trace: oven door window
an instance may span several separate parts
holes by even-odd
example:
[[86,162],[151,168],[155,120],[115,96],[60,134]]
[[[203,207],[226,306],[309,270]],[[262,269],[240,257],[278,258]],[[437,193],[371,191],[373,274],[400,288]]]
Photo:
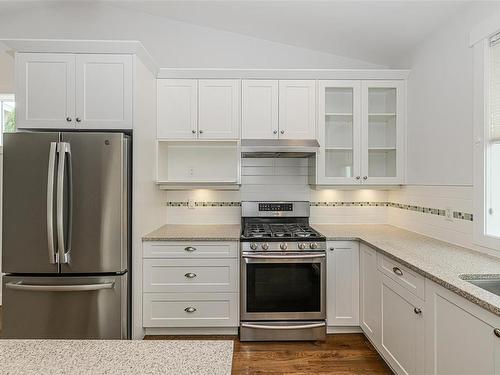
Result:
[[252,263],[246,265],[247,269],[247,289],[246,293],[247,303],[247,312],[251,313],[266,312],[319,312],[321,309],[321,264],[317,263]]

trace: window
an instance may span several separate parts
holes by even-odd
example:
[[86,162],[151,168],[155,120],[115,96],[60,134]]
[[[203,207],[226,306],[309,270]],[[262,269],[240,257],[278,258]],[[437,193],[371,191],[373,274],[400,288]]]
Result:
[[485,167],[485,201],[486,205],[485,226],[485,234],[489,236],[500,238],[500,36],[491,38],[490,42],[489,65],[490,63],[489,85],[489,110],[487,114],[489,121],[486,121],[486,133],[485,146],[486,150]]
[[0,138],[0,145],[4,144],[3,143],[3,133],[9,132],[13,132],[16,130],[15,121],[15,106],[14,95],[0,94],[0,123],[1,127]]

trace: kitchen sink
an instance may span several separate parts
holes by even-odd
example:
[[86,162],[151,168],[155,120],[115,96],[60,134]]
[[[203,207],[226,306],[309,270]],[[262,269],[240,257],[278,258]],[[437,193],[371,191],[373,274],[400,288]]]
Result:
[[487,291],[496,295],[500,297],[500,275],[494,274],[491,275],[485,274],[483,275],[461,275],[460,278]]

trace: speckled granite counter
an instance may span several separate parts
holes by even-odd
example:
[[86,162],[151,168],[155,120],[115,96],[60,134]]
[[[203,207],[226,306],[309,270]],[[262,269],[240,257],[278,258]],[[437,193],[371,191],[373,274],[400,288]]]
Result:
[[113,375],[130,375],[143,374],[154,375],[158,374],[165,375],[191,374],[222,375],[231,373],[233,345],[233,341],[199,341],[185,340],[173,341],[153,340],[149,341],[81,340],[0,340],[0,373],[12,375],[50,374],[67,375],[81,374],[96,375],[100,374]]
[[314,228],[327,237],[328,240],[359,240],[400,262],[404,265],[486,309],[500,316],[500,297],[488,292],[461,279],[458,275],[467,274],[500,274],[500,259],[481,254],[468,249],[388,225],[313,225]]
[[176,241],[180,240],[193,241],[239,241],[240,235],[240,225],[165,225],[150,233],[146,234],[143,238],[144,241]]

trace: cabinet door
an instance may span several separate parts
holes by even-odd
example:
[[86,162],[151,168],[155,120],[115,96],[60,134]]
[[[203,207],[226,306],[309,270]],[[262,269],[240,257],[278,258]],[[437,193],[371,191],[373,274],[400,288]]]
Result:
[[427,313],[425,325],[426,369],[425,373],[431,375],[464,375],[475,374],[479,375],[500,374],[500,338],[496,337],[493,332],[495,328],[500,328],[500,318],[490,313],[476,305],[430,281],[426,279],[426,309]]
[[198,102],[198,84],[197,80],[166,79],[159,79],[157,82],[157,138],[162,139],[196,139],[198,128],[197,124]]
[[423,301],[386,276],[382,274],[381,307],[381,340],[379,349],[385,358],[397,374],[419,375],[424,373],[424,334]]
[[316,82],[313,80],[279,80],[279,137],[283,139],[316,139],[316,127],[315,123],[316,113]]
[[15,65],[16,73],[16,125],[18,129],[26,128],[70,129],[75,127],[75,56],[70,54],[22,53],[17,53]]
[[131,129],[133,122],[132,116],[133,100],[133,55],[87,54],[82,54],[76,56],[76,117],[77,127],[83,129],[98,129],[102,130],[113,129]]
[[318,138],[320,145],[317,161],[317,178],[319,184],[359,184],[361,172],[361,81],[319,81],[319,98],[318,107],[319,111],[318,124]]
[[363,81],[362,87],[362,182],[370,184],[399,184],[403,182],[404,163],[405,115],[405,86],[403,81]]
[[328,326],[359,326],[359,243],[354,241],[336,241],[327,243],[328,250],[327,255],[327,320]]
[[274,80],[242,80],[242,139],[278,139],[278,81]]
[[199,102],[198,123],[199,139],[236,139],[239,137],[240,117],[240,98],[241,88],[239,80],[199,80]]
[[360,244],[360,324],[362,329],[365,334],[375,345],[379,345],[380,341],[381,302],[380,290],[381,290],[380,274],[377,269],[377,252],[373,249],[363,244]]

